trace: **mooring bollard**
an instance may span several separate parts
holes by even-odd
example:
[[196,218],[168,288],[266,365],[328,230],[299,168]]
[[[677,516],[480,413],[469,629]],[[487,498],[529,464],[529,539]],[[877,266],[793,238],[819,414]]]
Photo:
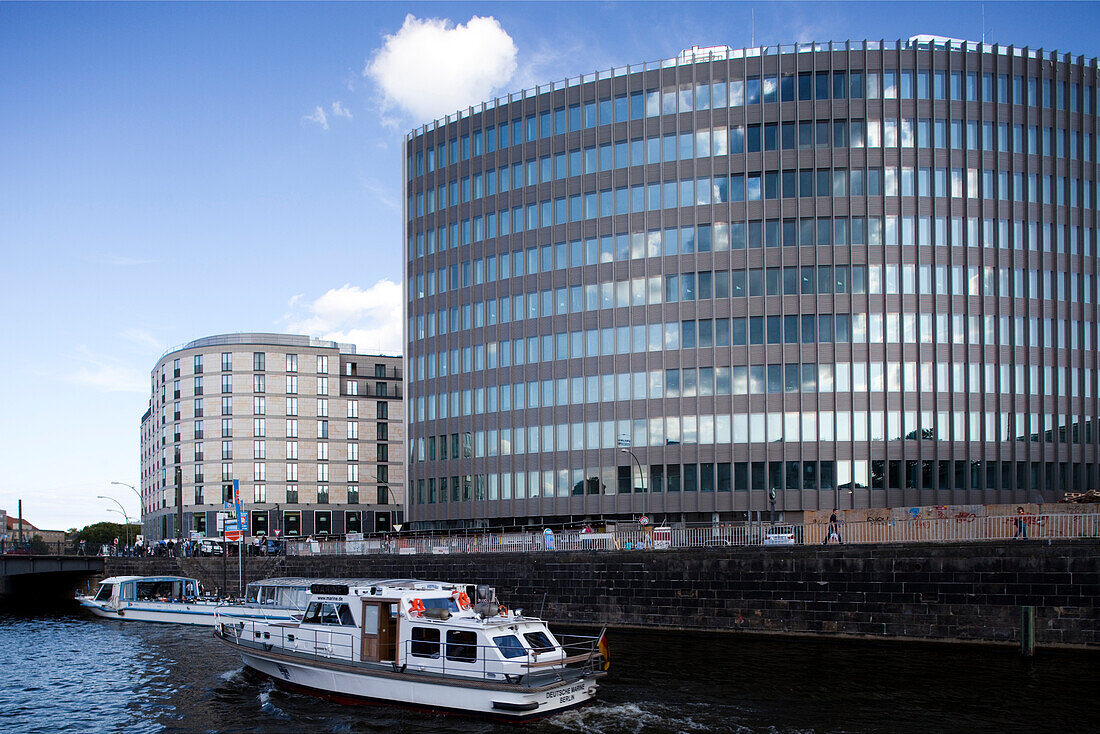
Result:
[[1026,657],[1032,656],[1034,647],[1034,606],[1021,606],[1020,625],[1020,636],[1021,654]]

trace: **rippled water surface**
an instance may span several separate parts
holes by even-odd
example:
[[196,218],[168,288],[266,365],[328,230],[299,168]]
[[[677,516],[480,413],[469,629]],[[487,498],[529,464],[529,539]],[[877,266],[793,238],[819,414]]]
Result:
[[[1100,723],[1095,688],[1100,666],[1100,653],[1041,651],[1029,662],[1009,648],[833,641],[676,633],[612,632],[613,666],[595,704],[530,725],[527,730],[539,734],[562,732],[930,732],[1099,731]],[[241,667],[240,660],[205,628],[100,620],[75,609],[45,615],[0,614],[0,732],[411,732],[468,734],[513,731],[513,727],[472,720],[460,720],[378,706],[347,707],[283,689]]]

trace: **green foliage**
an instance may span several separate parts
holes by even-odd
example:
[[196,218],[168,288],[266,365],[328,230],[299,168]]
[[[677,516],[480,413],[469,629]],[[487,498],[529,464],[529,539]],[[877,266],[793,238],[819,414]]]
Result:
[[[127,539],[127,526],[121,523],[105,522],[99,522],[85,527],[76,532],[76,541],[85,540],[88,545],[95,546],[101,544],[112,544],[115,538],[119,539],[120,545],[125,544]],[[141,526],[136,524],[130,524],[128,533],[131,544],[137,534],[141,534]]]
[[29,546],[32,553],[42,555],[47,554],[49,550],[49,546],[45,542],[40,534],[36,534],[29,540]]

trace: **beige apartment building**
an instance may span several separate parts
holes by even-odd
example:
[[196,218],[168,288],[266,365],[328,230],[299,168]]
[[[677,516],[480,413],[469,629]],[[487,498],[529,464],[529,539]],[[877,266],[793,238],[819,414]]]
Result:
[[232,499],[233,481],[238,480],[243,510],[250,512],[250,534],[293,537],[383,531],[403,521],[405,498],[402,357],[357,354],[354,346],[294,334],[240,333],[204,337],[165,352],[152,370],[150,404],[141,421],[141,483],[143,532],[150,539],[218,535],[217,516]]

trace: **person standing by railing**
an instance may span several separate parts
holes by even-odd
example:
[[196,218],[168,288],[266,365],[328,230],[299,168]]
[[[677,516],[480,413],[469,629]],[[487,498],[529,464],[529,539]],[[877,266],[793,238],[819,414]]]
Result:
[[823,542],[823,545],[827,545],[831,537],[835,537],[838,544],[844,544],[839,531],[839,522],[835,508],[830,515],[828,527],[826,536]]
[[1014,540],[1019,539],[1028,540],[1027,529],[1027,517],[1023,507],[1017,507],[1017,514],[1015,518],[1013,518],[1016,530],[1013,538]]

